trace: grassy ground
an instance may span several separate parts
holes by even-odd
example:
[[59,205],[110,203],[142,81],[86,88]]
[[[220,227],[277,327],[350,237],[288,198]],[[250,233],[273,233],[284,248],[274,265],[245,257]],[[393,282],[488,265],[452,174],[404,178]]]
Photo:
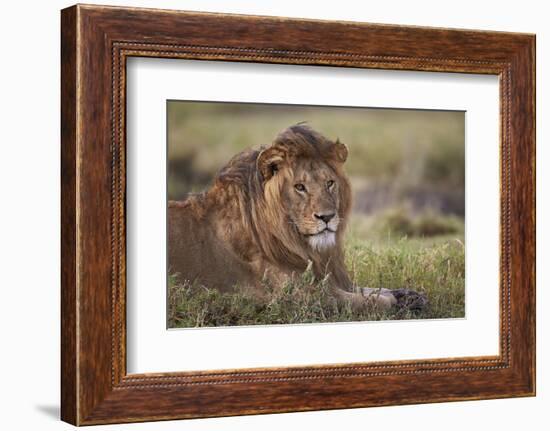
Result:
[[[311,272],[306,272],[280,288],[275,288],[266,282],[267,299],[260,300],[237,289],[235,293],[222,293],[204,288],[197,284],[178,284],[173,276],[169,282],[169,309],[168,326],[172,328],[239,325],[312,323],[399,319],[453,318],[464,316],[464,278],[465,274],[463,229],[447,234],[428,237],[417,236],[407,237],[397,237],[390,235],[376,223],[356,217],[351,224],[346,241],[346,257],[348,270],[357,286],[376,288],[409,288],[426,294],[430,304],[420,312],[394,309],[385,312],[374,308],[358,311],[349,306],[338,304],[330,294],[325,282],[314,283]],[[371,233],[370,240],[364,240],[366,229]]]

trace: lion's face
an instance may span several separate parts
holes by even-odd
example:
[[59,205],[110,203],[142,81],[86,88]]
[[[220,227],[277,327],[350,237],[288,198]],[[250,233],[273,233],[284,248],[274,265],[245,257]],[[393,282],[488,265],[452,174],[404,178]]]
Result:
[[331,141],[306,126],[297,125],[285,130],[270,147],[260,153],[257,160],[257,165],[263,180],[263,191],[268,210],[265,219],[273,221],[277,220],[277,226],[273,230],[273,234],[280,238],[288,247],[288,241],[296,241],[312,250],[328,250],[338,245],[345,222],[350,210],[351,196],[350,184],[343,170],[343,165],[347,158],[347,147],[338,141]]
[[313,249],[322,249],[334,246],[336,242],[336,233],[340,224],[339,207],[339,179],[337,173],[327,164],[319,160],[299,160],[286,176],[282,192],[286,208],[288,220],[306,240]]

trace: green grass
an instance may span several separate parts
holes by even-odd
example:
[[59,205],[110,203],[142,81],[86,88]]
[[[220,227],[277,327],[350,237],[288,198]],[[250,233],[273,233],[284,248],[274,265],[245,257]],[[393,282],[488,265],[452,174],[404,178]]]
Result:
[[264,285],[267,294],[265,299],[259,299],[236,287],[235,293],[223,293],[205,288],[197,284],[178,284],[174,276],[169,279],[169,307],[168,326],[172,328],[224,326],[338,322],[407,319],[452,318],[464,317],[464,285],[465,269],[463,232],[453,235],[414,238],[385,236],[383,232],[372,233],[373,240],[361,239],[361,222],[355,221],[352,225],[346,241],[346,263],[356,286],[376,288],[407,288],[427,294],[429,305],[419,312],[395,309],[385,311],[375,308],[355,310],[349,305],[338,304],[330,293],[325,281],[314,283],[312,274],[308,271],[281,287],[272,286],[266,281]]

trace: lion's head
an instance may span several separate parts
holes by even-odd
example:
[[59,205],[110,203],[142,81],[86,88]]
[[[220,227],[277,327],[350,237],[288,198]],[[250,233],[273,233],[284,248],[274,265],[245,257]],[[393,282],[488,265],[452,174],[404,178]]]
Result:
[[348,152],[346,146],[338,141],[331,141],[304,124],[299,124],[290,127],[279,134],[272,144],[260,152],[256,161],[256,165],[263,191],[263,197],[268,214],[280,230],[272,232],[286,243],[293,242],[309,248],[308,256],[314,251],[325,251],[339,245],[351,205],[351,192],[349,182],[343,170],[343,165],[347,158]]

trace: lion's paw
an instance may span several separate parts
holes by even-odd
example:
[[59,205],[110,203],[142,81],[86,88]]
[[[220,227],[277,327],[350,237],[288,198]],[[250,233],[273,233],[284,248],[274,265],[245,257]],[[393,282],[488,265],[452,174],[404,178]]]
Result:
[[389,289],[383,288],[377,289],[369,288],[361,288],[361,292],[364,298],[370,303],[383,309],[388,309],[395,307],[401,310],[407,310],[418,311],[426,307],[428,300],[426,295],[406,288],[394,289]]
[[389,309],[397,304],[397,298],[393,295],[389,289],[374,289],[365,287],[360,289],[363,296],[367,301],[371,305],[373,305],[382,309]]
[[395,297],[397,301],[397,306],[401,309],[405,309],[415,311],[419,311],[425,308],[428,304],[428,299],[426,294],[417,292],[413,290],[405,288],[401,288],[392,290],[392,293]]

